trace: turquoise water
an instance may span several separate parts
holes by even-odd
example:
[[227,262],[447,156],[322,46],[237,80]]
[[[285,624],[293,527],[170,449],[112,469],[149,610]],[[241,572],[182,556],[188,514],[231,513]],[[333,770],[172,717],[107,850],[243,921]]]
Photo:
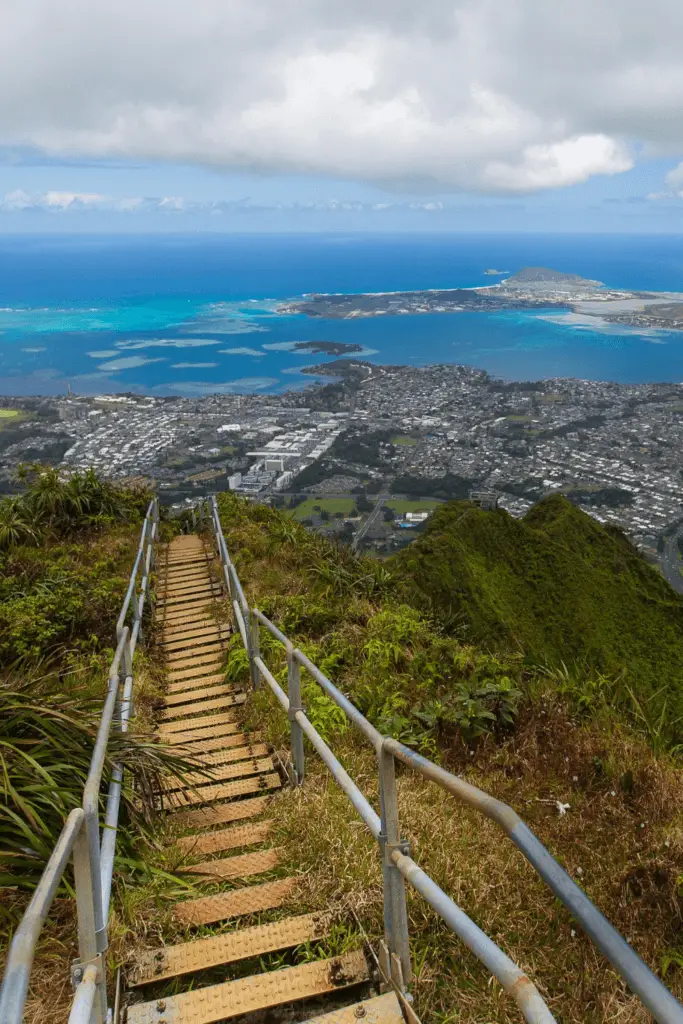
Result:
[[296,341],[323,340],[362,344],[361,358],[387,363],[415,365],[438,362],[466,362],[511,380],[564,376],[637,382],[655,380],[683,381],[683,335],[677,332],[640,332],[542,309],[531,312],[426,314],[345,321],[278,315],[278,302],[311,291],[382,291],[491,284],[483,269],[495,265],[513,271],[527,264],[544,265],[598,279],[616,287],[683,291],[683,248],[676,238],[499,237],[250,237],[236,238],[7,238],[0,240],[0,390],[6,394],[55,394],[70,386],[79,393],[126,391],[156,394],[200,395],[212,392],[275,392],[306,386],[313,379],[301,369],[328,360],[293,350]]

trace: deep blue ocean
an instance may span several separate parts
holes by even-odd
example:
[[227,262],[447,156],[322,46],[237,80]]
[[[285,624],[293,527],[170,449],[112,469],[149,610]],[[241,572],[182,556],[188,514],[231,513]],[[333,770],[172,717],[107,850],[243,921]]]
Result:
[[513,272],[527,265],[541,265],[599,280],[613,287],[683,292],[683,243],[673,236],[430,235],[370,236],[357,235],[95,237],[93,236],[0,237],[0,392],[7,394],[57,394],[67,388],[82,394],[123,391],[193,396],[214,392],[277,392],[305,386],[312,378],[300,369],[327,360],[291,350],[294,342],[306,340],[344,341],[363,345],[362,358],[393,364],[466,363],[510,380],[565,376],[625,382],[683,381],[683,333],[639,332],[594,320],[557,317],[557,310],[493,314],[463,313],[384,317],[345,321],[277,315],[278,301],[311,292],[370,292],[486,285],[498,280],[483,274],[487,267]]

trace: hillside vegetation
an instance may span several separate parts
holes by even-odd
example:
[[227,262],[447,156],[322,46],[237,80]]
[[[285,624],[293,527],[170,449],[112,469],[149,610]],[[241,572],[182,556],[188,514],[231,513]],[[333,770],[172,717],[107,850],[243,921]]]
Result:
[[465,501],[440,506],[418,540],[395,558],[395,566],[409,587],[413,604],[427,608],[450,633],[460,627],[469,641],[484,649],[522,654],[526,665],[565,669],[584,699],[596,699],[600,692],[641,723],[658,742],[679,743],[683,737],[683,665],[681,659],[683,631],[683,600],[616,528],[602,526],[562,496],[556,494],[537,503],[521,521],[502,510],[484,512]]
[[[521,523],[459,503],[439,508],[425,536],[406,552],[384,562],[355,554],[307,531],[278,511],[222,494],[218,502],[227,542],[250,603],[262,609],[383,730],[422,750],[463,777],[513,806],[644,958],[680,996],[683,986],[683,908],[680,891],[683,862],[681,771],[665,749],[675,730],[676,674],[660,676],[669,696],[663,706],[668,731],[638,714],[654,703],[656,677],[664,662],[655,636],[664,623],[672,644],[680,602],[619,533],[605,530],[560,499],[542,503]],[[406,769],[398,777],[401,823],[416,860],[533,978],[563,1024],[644,1024],[648,1015],[498,829]],[[285,865],[300,873],[299,911],[328,905],[346,919],[352,909],[375,942],[382,936],[381,868],[376,846],[349,803],[309,747],[305,786],[282,792],[273,805]],[[408,900],[417,1010],[425,1024],[513,1024],[520,1014],[480,965],[412,891]],[[307,714],[376,807],[376,755],[304,672],[301,683]],[[288,756],[288,722],[266,687],[252,698],[249,722]],[[285,688],[288,682],[283,648],[261,631],[262,656]],[[238,636],[231,638],[230,677],[248,682],[248,665]],[[641,667],[625,678],[619,652]],[[678,671],[672,647],[668,667]]]

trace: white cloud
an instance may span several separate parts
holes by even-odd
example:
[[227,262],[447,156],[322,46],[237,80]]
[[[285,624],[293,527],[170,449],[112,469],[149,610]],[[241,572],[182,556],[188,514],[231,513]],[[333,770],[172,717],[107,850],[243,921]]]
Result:
[[[325,0],[258,0],[118,0],[91,0],[84,18],[82,0],[62,0],[56,21],[53,0],[5,0],[0,38],[0,140],[12,145],[35,145],[55,153],[190,161],[213,166],[329,174],[435,191],[435,186],[516,192],[568,185],[596,174],[616,174],[630,166],[629,145],[642,142],[650,153],[683,155],[683,5],[677,0],[575,0],[570,4],[553,0],[347,0],[341,5]],[[54,192],[56,208],[102,208],[108,198]],[[166,196],[152,208],[187,210],[186,200]],[[148,200],[131,197],[128,209],[143,209]],[[4,201],[22,209],[22,195]]]

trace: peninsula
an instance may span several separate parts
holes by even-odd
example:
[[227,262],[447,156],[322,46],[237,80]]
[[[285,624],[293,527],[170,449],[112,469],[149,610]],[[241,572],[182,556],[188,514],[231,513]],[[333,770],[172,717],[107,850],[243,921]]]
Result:
[[[556,308],[561,311],[579,313],[637,329],[683,330],[683,294],[673,293],[633,291],[608,287],[599,281],[543,267],[525,267],[496,284],[480,287],[394,292],[347,294],[313,294],[281,304],[278,311],[328,319],[348,319],[378,316],[431,313],[492,312],[509,309]],[[333,349],[327,347],[307,350],[342,355],[339,345]],[[310,344],[330,346],[334,343],[315,342]]]

